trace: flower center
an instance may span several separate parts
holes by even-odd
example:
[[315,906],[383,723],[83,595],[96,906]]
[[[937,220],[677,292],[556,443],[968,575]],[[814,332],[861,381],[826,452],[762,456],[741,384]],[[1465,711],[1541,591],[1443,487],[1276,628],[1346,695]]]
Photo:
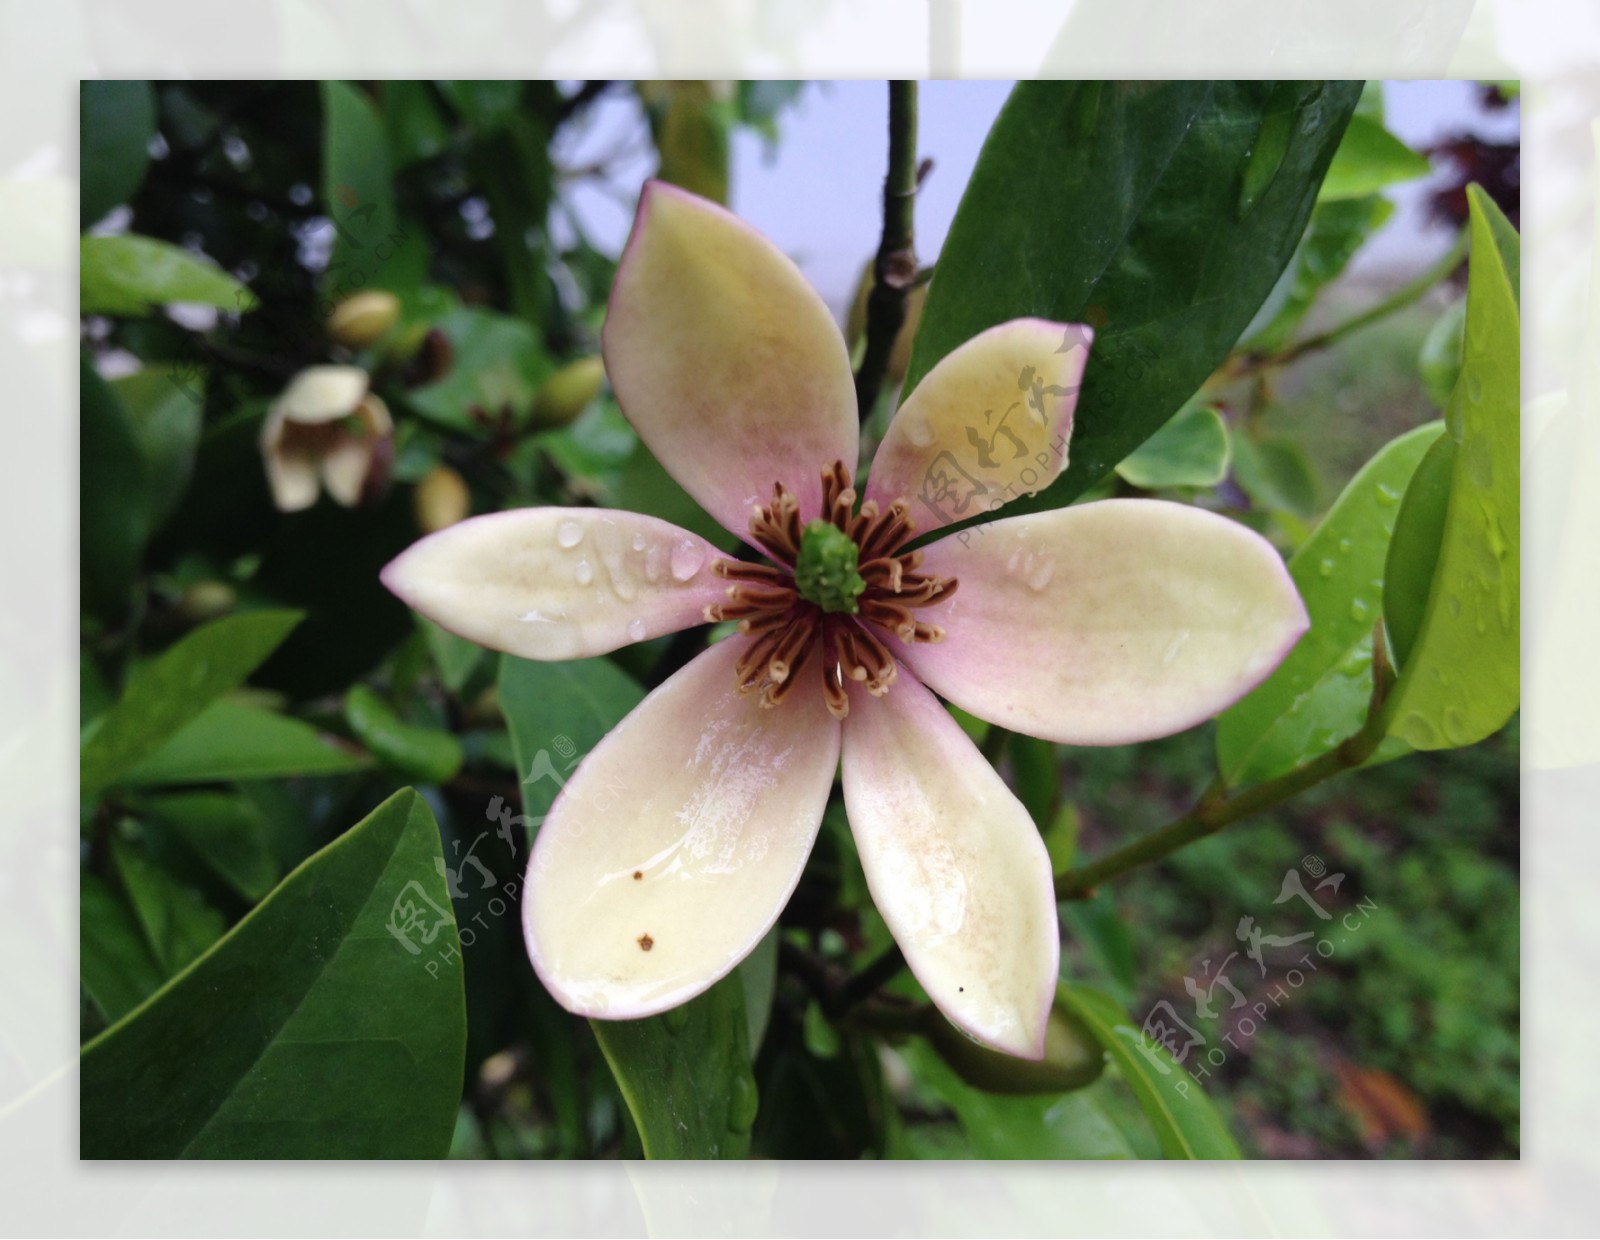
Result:
[[727,602],[706,607],[707,621],[736,620],[741,633],[755,638],[736,670],[740,692],[759,692],[762,707],[778,706],[815,659],[827,705],[836,718],[845,718],[850,705],[843,681],[855,680],[876,697],[885,693],[897,674],[896,664],[882,634],[907,642],[938,642],[945,636],[942,627],[916,620],[913,611],[948,600],[957,587],[957,579],[920,573],[921,551],[898,552],[914,532],[907,502],[899,498],[881,512],[872,500],[855,509],[856,493],[842,461],[823,469],[822,515],[802,528],[797,498],[780,483],[774,485],[772,503],[755,508],[750,525],[751,538],[772,557],[772,564],[719,559],[711,570],[728,581]]

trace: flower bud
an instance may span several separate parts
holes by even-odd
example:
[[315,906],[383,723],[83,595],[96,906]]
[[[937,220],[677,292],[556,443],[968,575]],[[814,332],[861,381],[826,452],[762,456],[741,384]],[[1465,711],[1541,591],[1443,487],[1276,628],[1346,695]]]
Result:
[[471,512],[471,497],[467,486],[459,473],[446,465],[438,465],[423,477],[415,489],[413,496],[414,511],[419,528],[425,533],[435,533],[465,519]]
[[962,1080],[975,1088],[995,1094],[1032,1094],[1061,1093],[1083,1088],[1098,1078],[1104,1068],[1104,1051],[1078,1019],[1056,1003],[1048,1019],[1044,1058],[1037,1061],[1018,1058],[981,1046],[940,1016],[933,1017],[926,1032],[933,1047]]
[[328,333],[333,340],[350,348],[365,348],[380,339],[398,320],[401,308],[398,298],[392,293],[381,290],[367,290],[348,297],[335,306],[328,319]]
[[184,589],[178,601],[178,611],[184,619],[197,624],[217,618],[232,611],[237,601],[236,591],[225,582],[214,580],[201,580],[191,584]]
[[532,422],[535,427],[559,427],[571,423],[589,406],[599,393],[605,374],[602,357],[590,356],[569,363],[552,375],[540,388],[533,403]]

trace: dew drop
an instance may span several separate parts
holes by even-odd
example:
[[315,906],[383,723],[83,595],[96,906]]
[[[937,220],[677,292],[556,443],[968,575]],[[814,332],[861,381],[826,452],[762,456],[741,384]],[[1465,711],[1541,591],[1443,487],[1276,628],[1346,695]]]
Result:
[[1452,594],[1447,597],[1447,605],[1452,617],[1460,617],[1462,606],[1460,599],[1457,595]]
[[1338,549],[1341,554],[1347,553],[1351,550],[1352,544],[1350,539],[1346,538],[1340,540]]
[[627,626],[627,632],[630,639],[635,642],[644,641],[647,629],[643,620],[635,617]]
[[687,581],[697,573],[705,562],[705,550],[695,542],[686,539],[678,542],[672,551],[670,559],[670,571],[673,578],[680,582]]
[[638,588],[633,576],[628,570],[620,552],[608,550],[604,552],[602,558],[613,590],[621,601],[630,602],[637,598]]
[[1162,666],[1170,666],[1177,659],[1182,648],[1190,637],[1190,631],[1186,629],[1179,632],[1166,647],[1162,657]]
[[1318,570],[1321,577],[1325,579],[1333,576],[1335,569],[1335,563],[1333,559],[1329,558],[1325,558],[1320,562]]
[[1352,620],[1359,622],[1367,619],[1370,609],[1367,603],[1360,599],[1352,600],[1349,614]]
[[1467,374],[1466,389],[1469,400],[1474,404],[1481,403],[1483,395],[1483,387],[1481,377],[1475,373]]
[[923,448],[930,446],[936,437],[925,415],[910,418],[906,420],[905,432],[910,442],[916,447]]
[[1055,565],[1054,558],[1044,557],[1036,567],[1030,566],[1031,570],[1026,583],[1032,590],[1041,591],[1046,587],[1052,578]]
[[1493,460],[1488,444],[1479,436],[1467,441],[1464,447],[1468,476],[1475,485],[1484,490],[1489,489],[1493,482]]
[[644,563],[644,573],[647,581],[654,582],[660,578],[662,571],[662,562],[663,554],[660,545],[651,545],[646,552]]
[[1470,743],[1472,738],[1463,713],[1457,706],[1446,709],[1443,719],[1443,729],[1446,739],[1454,745],[1460,746]]
[[579,585],[588,585],[594,580],[594,570],[592,564],[586,559],[582,559],[577,564],[574,575]]
[[634,535],[632,541],[632,547],[634,551],[645,551],[648,541],[645,535],[641,532]]
[[1380,505],[1387,506],[1395,506],[1401,498],[1401,492],[1395,488],[1386,484],[1379,484],[1377,488],[1377,498]]
[[1420,713],[1414,712],[1405,719],[1401,729],[1402,737],[1415,748],[1422,749],[1431,748],[1437,744],[1438,738],[1436,730],[1430,721]]
[[568,549],[575,547],[583,540],[583,529],[579,522],[569,519],[561,521],[558,525],[556,533],[556,541],[560,547]]

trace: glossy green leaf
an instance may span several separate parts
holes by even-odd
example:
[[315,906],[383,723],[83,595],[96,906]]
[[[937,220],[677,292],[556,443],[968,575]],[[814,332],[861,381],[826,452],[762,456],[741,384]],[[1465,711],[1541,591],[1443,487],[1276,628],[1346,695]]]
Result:
[[1058,992],[1058,1002],[1080,1019],[1110,1055],[1155,1130],[1163,1155],[1169,1159],[1236,1159],[1242,1157],[1234,1141],[1196,1079],[1168,1055],[1165,1049],[1146,1037],[1116,1002],[1102,992],[1082,987],[1070,987],[1063,983]]
[[1520,314],[1509,271],[1515,264],[1515,233],[1493,221],[1499,211],[1478,187],[1469,187],[1471,244],[1463,368],[1446,412],[1446,429],[1457,446],[1438,564],[1413,652],[1384,709],[1390,732],[1420,750],[1472,744],[1500,729],[1518,707],[1520,696]]
[[320,85],[323,108],[322,180],[323,202],[335,226],[331,257],[323,278],[324,295],[338,299],[370,286],[402,290],[407,281],[401,277],[406,265],[393,261],[402,237],[395,204],[393,178],[383,120],[366,94],[345,81],[325,81]]
[[170,832],[248,902],[255,903],[265,896],[282,876],[270,844],[270,826],[262,813],[252,802],[237,794],[202,791],[150,797],[139,801],[138,812],[142,819]]
[[437,1158],[447,1152],[460,1098],[466,1028],[459,945],[444,880],[437,825],[423,800],[405,789],[290,874],[276,890],[207,953],[133,1013],[85,1046],[80,1059],[80,1155],[85,1158]]
[[[555,179],[550,158],[551,131],[549,122],[538,107],[507,114],[493,129],[481,133],[468,158],[468,171],[486,199],[495,225],[494,242],[499,249],[510,306],[522,319],[537,328],[544,328],[557,301],[555,287],[548,274],[550,256],[546,230]],[[520,84],[547,101],[555,88],[546,81]]]
[[905,1047],[901,1052],[918,1080],[953,1109],[977,1157],[993,1159],[1134,1159],[1134,1150],[1103,1109],[1102,1095],[1110,1086],[1103,1083],[1069,1093],[1025,1095],[1003,1095],[984,1092],[966,1083],[926,1045],[920,1042]]
[[661,518],[702,537],[721,549],[728,550],[737,544],[738,539],[702,509],[665,470],[642,441],[622,469],[617,491],[628,509]]
[[1323,289],[1341,274],[1362,244],[1390,218],[1394,206],[1381,196],[1371,195],[1343,200],[1319,202],[1298,248],[1245,335],[1242,345],[1253,352],[1272,353],[1285,347]]
[[732,974],[692,1001],[657,1016],[627,1021],[590,1021],[638,1129],[647,1159],[743,1159],[749,1152],[751,1131],[758,1108],[757,1088],[751,1069],[743,980]]
[[369,768],[373,762],[366,753],[334,742],[303,721],[247,702],[225,699],[210,705],[176,733],[156,752],[128,771],[121,781],[131,786],[202,783],[340,774]]
[[142,80],[94,81],[80,83],[80,214],[83,227],[100,221],[112,208],[129,201],[140,187],[149,164],[149,146],[156,133],[156,98],[150,83]]
[[[1325,169],[1361,91],[1356,82],[1036,82],[1018,83],[990,133],[941,252],[913,349],[905,390],[909,392],[941,357],[985,328],[1023,315],[1090,324],[1097,333],[1075,417],[1068,470],[1047,492],[1008,504],[1006,514],[1063,505],[1079,495],[1171,417],[1211,374],[1255,315],[1301,238]],[[1275,169],[1253,164],[1252,151],[1265,124],[1280,128],[1289,121]],[[1242,211],[1247,175],[1255,196]]]
[[500,705],[511,732],[517,768],[521,775],[525,815],[533,825],[541,822],[572,769],[644,696],[644,691],[632,678],[604,658],[543,663],[502,655],[498,682]]
[[502,125],[514,115],[522,98],[524,84],[521,80],[469,79],[465,80],[442,80],[437,83],[438,89],[463,118],[476,130],[491,131]]
[[144,460],[152,529],[158,529],[177,507],[190,478],[200,434],[203,396],[193,375],[179,375],[168,367],[149,367],[110,383],[129,415],[130,424]]
[[1308,458],[1298,444],[1286,438],[1257,439],[1246,433],[1239,432],[1232,435],[1234,479],[1256,507],[1287,512],[1299,517],[1310,517],[1317,509],[1317,479]]
[[394,169],[398,172],[417,162],[439,155],[449,147],[452,131],[442,108],[433,97],[431,84],[425,81],[409,80],[389,80],[383,84],[383,114]]
[[748,1031],[748,1043],[752,1056],[758,1052],[770,1020],[772,1006],[776,990],[779,928],[775,925],[750,954],[737,966],[736,973],[744,988],[744,1002]]
[[357,685],[350,689],[345,700],[345,718],[356,738],[380,760],[402,774],[426,783],[445,783],[459,771],[463,758],[460,744],[451,732],[407,723],[369,686]]
[[1441,431],[1423,457],[1404,492],[1389,546],[1384,574],[1383,611],[1390,660],[1397,669],[1406,667],[1422,625],[1444,535],[1457,448],[1455,440]]
[[1428,175],[1432,168],[1427,157],[1411,149],[1388,131],[1380,120],[1358,115],[1352,118],[1329,167],[1319,195],[1322,202],[1366,196],[1391,185]]
[[121,884],[127,893],[137,921],[164,978],[174,976],[209,949],[222,936],[227,924],[219,911],[207,904],[197,891],[181,883],[126,842],[113,841],[112,854]]
[[81,313],[139,317],[171,303],[197,303],[243,313],[254,305],[253,295],[239,280],[217,266],[179,246],[141,236],[122,234],[111,236],[86,236],[80,239],[80,309]]
[[124,694],[83,747],[80,763],[82,796],[88,798],[122,777],[159,748],[214,701],[239,685],[284,639],[301,618],[301,613],[287,611],[259,611],[227,617],[196,630],[134,674]]
[[1372,631],[1381,614],[1385,563],[1401,499],[1421,459],[1442,432],[1437,422],[1407,432],[1387,445],[1356,475],[1288,567],[1311,617],[1311,628],[1268,679],[1220,716],[1217,734],[1219,770],[1230,785],[1273,778],[1335,746],[1361,727],[1371,696]]
[[149,533],[151,483],[133,421],[115,391],[98,374],[87,355],[80,356],[80,415],[79,562],[81,603],[87,611],[109,619],[119,618],[125,608]]
[[80,881],[79,934],[79,972],[82,986],[109,1023],[119,1020],[157,990],[165,978],[125,896],[94,874],[84,874]]
[[1212,407],[1195,405],[1184,409],[1116,466],[1116,473],[1133,486],[1148,490],[1175,487],[1207,487],[1216,485],[1226,478],[1232,459],[1231,437],[1219,411]]
[[1466,322],[1466,299],[1462,297],[1454,301],[1440,316],[1425,338],[1419,354],[1419,372],[1430,401],[1441,411],[1446,408],[1461,371]]
[[486,419],[491,423],[508,411],[517,420],[527,415],[539,386],[554,367],[536,330],[525,321],[485,309],[459,308],[442,317],[437,325],[454,347],[455,360],[449,372],[436,382],[407,394],[406,401],[415,410],[446,428],[484,432]]
[[486,651],[481,647],[444,629],[419,615],[418,623],[425,636],[428,648],[441,681],[452,693],[459,693],[482,661]]

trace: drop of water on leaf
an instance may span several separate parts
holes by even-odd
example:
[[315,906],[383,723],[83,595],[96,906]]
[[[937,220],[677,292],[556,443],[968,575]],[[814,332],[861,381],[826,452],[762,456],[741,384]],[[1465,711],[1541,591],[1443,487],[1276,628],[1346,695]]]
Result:
[[1370,609],[1367,603],[1360,599],[1352,600],[1349,613],[1353,621],[1364,621],[1368,617]]
[[1402,737],[1415,748],[1424,749],[1437,745],[1438,734],[1431,722],[1422,713],[1414,712],[1406,718],[1401,730]]
[[636,618],[629,622],[627,629],[628,635],[633,642],[644,641],[647,632],[646,625],[642,619]]
[[592,565],[586,558],[578,562],[574,575],[579,585],[588,585],[594,580],[594,570]]
[[1493,461],[1489,445],[1480,437],[1475,437],[1466,442],[1464,446],[1468,475],[1475,485],[1486,490],[1493,484]]
[[1324,558],[1320,563],[1318,568],[1319,574],[1322,578],[1331,578],[1335,570],[1335,562],[1330,558]]
[[556,533],[556,541],[560,547],[568,549],[575,547],[583,540],[583,529],[579,522],[572,520],[563,520],[558,525]]
[[1466,383],[1466,389],[1469,400],[1474,404],[1481,403],[1483,395],[1483,387],[1481,377],[1475,373],[1468,373]]
[[705,562],[705,552],[696,542],[682,539],[673,549],[670,559],[670,572],[674,579],[680,582],[687,581],[695,575]]
[[1346,538],[1340,540],[1338,549],[1340,553],[1348,553],[1351,549],[1352,544],[1350,539]]
[[1458,617],[1461,613],[1462,607],[1460,599],[1457,595],[1452,594],[1447,597],[1447,605],[1452,617]]
[[1472,740],[1463,712],[1458,707],[1451,707],[1445,711],[1443,718],[1443,730],[1446,738],[1454,745],[1466,745]]
[[1401,498],[1401,492],[1386,484],[1379,484],[1377,491],[1377,498],[1380,505],[1387,506],[1395,506]]
[[728,1121],[728,1128],[732,1133],[741,1135],[750,1131],[754,1123],[759,1108],[759,1095],[754,1080],[748,1072],[742,1072],[731,1079]]

